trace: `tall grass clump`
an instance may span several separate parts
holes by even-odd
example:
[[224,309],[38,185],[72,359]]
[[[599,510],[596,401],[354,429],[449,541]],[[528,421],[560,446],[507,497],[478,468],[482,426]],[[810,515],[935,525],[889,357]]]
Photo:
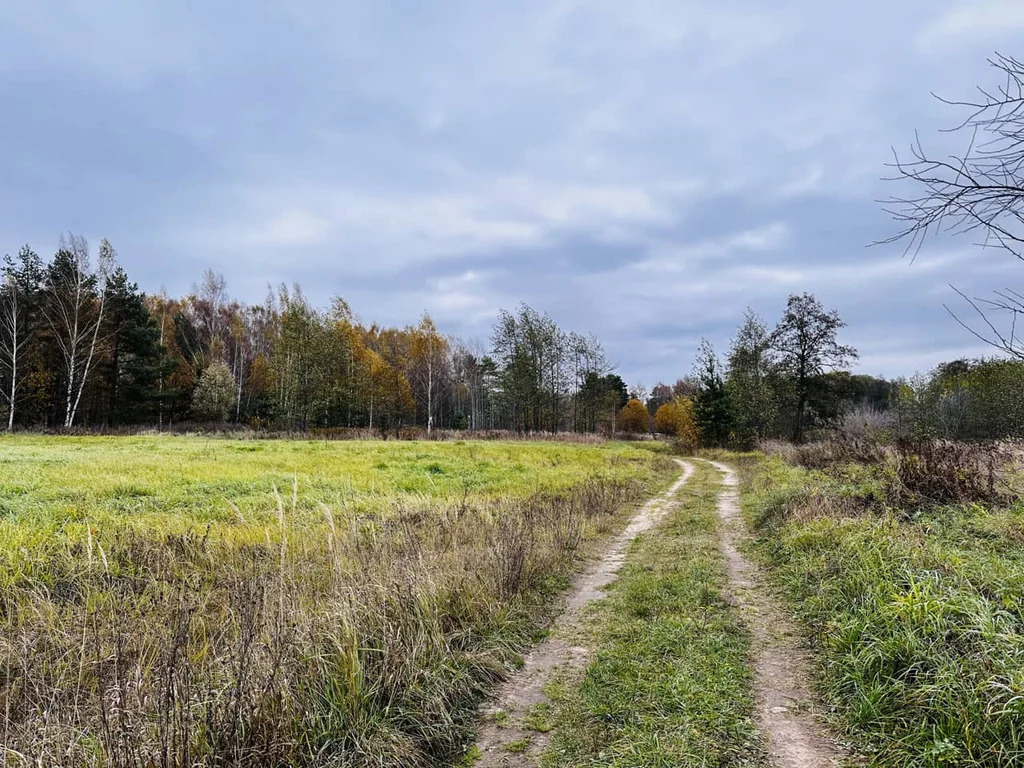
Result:
[[0,542],[0,695],[2,763],[11,766],[389,766],[409,768],[442,764],[464,749],[477,702],[508,670],[544,624],[555,592],[563,586],[589,541],[614,526],[618,508],[644,491],[640,483],[592,479],[567,492],[459,503],[405,500],[383,516],[356,515],[324,506],[312,514],[298,503],[298,488],[271,501],[276,512],[270,524],[256,524],[238,510],[236,523],[162,535],[121,525],[97,531],[87,523],[67,523],[16,541]]
[[882,463],[834,465],[821,472],[787,464],[777,457],[750,459],[743,464],[744,507],[758,534],[757,547],[772,577],[792,601],[819,653],[823,691],[857,743],[879,766],[931,768],[942,766],[1010,767],[1024,765],[1024,537],[1024,508],[1012,493],[1012,473],[993,448],[936,443],[893,447]]

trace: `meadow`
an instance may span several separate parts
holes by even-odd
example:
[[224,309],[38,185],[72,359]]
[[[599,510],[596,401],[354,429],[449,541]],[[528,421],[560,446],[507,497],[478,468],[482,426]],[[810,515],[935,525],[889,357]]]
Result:
[[0,618],[3,624],[0,686],[5,764],[122,766],[223,765],[429,766],[456,760],[469,742],[477,704],[543,630],[557,595],[589,551],[624,520],[632,504],[671,477],[675,466],[649,446],[528,442],[383,442],[247,441],[182,437],[84,438],[19,436],[0,439]]

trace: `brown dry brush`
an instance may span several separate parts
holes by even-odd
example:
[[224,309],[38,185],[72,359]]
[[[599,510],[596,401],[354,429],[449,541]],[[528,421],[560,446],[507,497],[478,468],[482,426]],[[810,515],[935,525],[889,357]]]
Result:
[[897,442],[889,460],[889,493],[892,500],[901,506],[910,507],[928,503],[959,503],[976,501],[996,504],[1009,502],[1013,495],[1007,479],[1017,458],[1004,444],[996,442],[975,443],[938,440],[902,440]]
[[883,498],[889,505],[909,509],[927,505],[978,502],[997,504],[1009,502],[1013,497],[1010,479],[1020,461],[1018,453],[1006,444],[995,441],[972,442],[926,439],[901,439],[890,445],[868,436],[839,435],[825,440],[800,445],[764,443],[759,447],[767,453],[780,456],[790,463],[841,475],[846,465],[859,464],[877,468],[882,481]]
[[544,622],[554,593],[573,569],[585,539],[613,526],[619,506],[641,493],[638,486],[589,481],[568,495],[538,495],[524,501],[503,500],[479,506],[395,510],[385,519],[345,520],[325,508],[319,520],[293,521],[282,504],[278,524],[267,529],[262,542],[239,544],[202,532],[153,538],[126,530],[84,543],[51,542],[37,554],[22,552],[19,568],[0,587],[3,626],[0,684],[4,765],[100,766],[116,768],[161,766],[432,766],[465,747],[477,703],[504,676]]

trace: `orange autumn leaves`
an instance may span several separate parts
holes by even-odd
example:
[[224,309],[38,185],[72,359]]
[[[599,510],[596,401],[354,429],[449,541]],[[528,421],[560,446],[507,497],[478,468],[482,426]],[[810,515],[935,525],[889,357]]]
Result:
[[[699,447],[699,435],[695,419],[692,401],[685,397],[677,397],[667,403],[662,404],[655,413],[653,419],[653,431],[672,437],[686,450],[693,450]],[[640,400],[633,398],[619,411],[617,422],[618,429],[629,434],[640,434],[650,432],[652,425],[652,420],[647,408]]]
[[679,445],[687,450],[695,450],[700,444],[698,428],[695,420],[693,404],[690,398],[678,397],[660,406],[654,416],[654,431],[674,437]]

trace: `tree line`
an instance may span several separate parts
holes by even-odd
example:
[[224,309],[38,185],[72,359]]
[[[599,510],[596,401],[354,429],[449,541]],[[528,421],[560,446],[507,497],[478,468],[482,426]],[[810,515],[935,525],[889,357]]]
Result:
[[500,313],[488,346],[443,335],[426,313],[417,324],[398,329],[360,323],[345,300],[336,297],[325,310],[312,305],[298,285],[270,290],[263,304],[247,304],[230,298],[223,276],[209,270],[186,297],[143,293],[118,263],[115,249],[103,239],[94,257],[86,239],[69,233],[61,237],[57,252],[46,262],[27,245],[0,267],[0,408],[7,428],[115,427],[125,425],[171,425],[192,422],[226,422],[290,430],[355,427],[392,431],[404,427],[576,431],[613,430],[615,416],[626,400],[626,388],[595,337],[562,330],[549,316],[526,306]]
[[408,427],[488,430],[665,433],[684,444],[749,448],[765,438],[804,439],[809,431],[860,424],[897,433],[965,439],[1024,437],[1024,362],[1013,360],[953,361],[927,375],[893,381],[846,371],[858,353],[837,338],[846,324],[810,294],[792,295],[774,328],[749,310],[722,360],[708,341],[702,341],[692,373],[669,385],[626,388],[595,337],[562,330],[550,317],[527,306],[500,312],[487,344],[443,335],[425,313],[417,324],[398,329],[360,323],[345,300],[336,297],[326,309],[313,306],[298,286],[280,286],[257,305],[232,300],[223,277],[209,270],[187,296],[146,295],[129,279],[110,243],[103,239],[94,257],[85,238],[68,233],[47,262],[26,246],[0,266],[0,413],[5,427],[58,429],[229,422],[253,427],[299,431],[336,428],[368,428],[386,433]]
[[813,295],[792,295],[774,329],[749,309],[734,336],[723,363],[709,342],[701,342],[692,375],[679,379],[672,388],[660,382],[647,396],[642,387],[633,387],[630,401],[620,414],[620,429],[635,432],[653,431],[675,436],[686,447],[704,446],[749,449],[765,438],[802,441],[812,432],[838,431],[887,440],[903,438],[967,440],[1024,439],[1024,359],[956,360],[939,365],[929,373],[891,380],[844,370],[857,356],[856,349],[840,343],[838,336],[845,324],[836,311],[825,309]]
[[673,387],[659,382],[647,396],[641,387],[634,388],[621,425],[626,430],[653,430],[683,437],[686,444],[747,449],[766,438],[783,438],[802,441],[810,430],[831,426],[854,407],[861,406],[882,410],[888,409],[894,384],[882,378],[851,373],[844,368],[858,358],[856,350],[839,342],[838,335],[845,324],[834,310],[828,310],[812,294],[791,295],[779,322],[771,329],[760,315],[748,310],[731,343],[724,364],[709,341],[702,340],[691,375],[679,379]]

